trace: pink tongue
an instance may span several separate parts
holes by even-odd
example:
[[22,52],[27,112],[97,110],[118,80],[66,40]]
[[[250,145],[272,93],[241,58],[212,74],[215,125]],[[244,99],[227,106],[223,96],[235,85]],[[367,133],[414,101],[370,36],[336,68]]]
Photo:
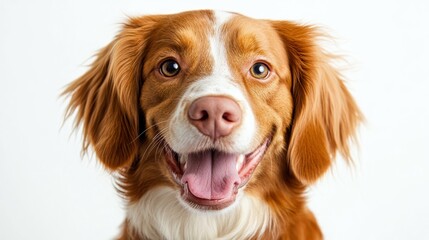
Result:
[[189,190],[194,196],[202,199],[213,200],[224,199],[232,195],[234,190],[234,186],[240,184],[241,180],[236,169],[236,166],[238,155],[234,154],[223,153],[216,151],[204,151],[204,152],[189,154],[187,162],[187,166],[182,177],[181,181],[184,185],[186,183]]

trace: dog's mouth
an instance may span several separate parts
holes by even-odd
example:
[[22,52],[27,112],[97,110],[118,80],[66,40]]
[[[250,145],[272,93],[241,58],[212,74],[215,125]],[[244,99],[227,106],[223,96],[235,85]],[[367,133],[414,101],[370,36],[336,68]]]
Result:
[[181,154],[174,152],[166,143],[165,152],[168,165],[174,179],[181,187],[181,198],[194,208],[209,210],[218,210],[223,209],[233,204],[240,188],[246,185],[254,171],[260,162],[272,139],[268,137],[262,144],[253,151],[247,154],[227,153],[215,149],[186,154]]

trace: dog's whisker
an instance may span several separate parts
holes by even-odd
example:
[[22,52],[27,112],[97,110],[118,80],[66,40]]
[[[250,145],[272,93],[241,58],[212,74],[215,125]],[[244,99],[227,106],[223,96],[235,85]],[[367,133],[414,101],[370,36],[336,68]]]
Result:
[[[159,144],[162,143],[162,130],[159,131],[161,132],[159,132],[155,135],[153,139],[145,150],[142,155],[142,157],[145,157],[147,153],[153,151],[155,149],[157,149]],[[155,151],[155,155],[157,155],[157,151]]]
[[[166,128],[164,129],[157,129],[159,130],[153,138],[153,139],[149,144],[145,150],[142,155],[142,158],[144,158],[148,152],[150,152],[155,148],[158,143],[159,142],[163,140],[163,135],[169,130]],[[155,153],[157,153],[156,151]]]
[[156,145],[158,141],[157,139],[157,136],[161,134],[162,133],[157,133],[154,138],[153,141],[151,141],[145,150],[142,155],[142,158],[146,157],[146,154],[152,151],[153,149]]
[[163,123],[168,122],[168,120],[164,120],[164,121],[157,122],[157,123],[145,128],[145,130],[143,130],[140,134],[139,133],[137,137],[132,140],[132,142],[135,142],[137,140],[144,134],[149,130],[155,127],[158,127],[158,125]]
[[156,143],[154,147],[155,147],[155,155],[158,156],[158,152],[161,148],[163,152],[165,149],[165,142],[163,138],[164,133],[168,131],[168,130],[166,127],[165,129],[161,129],[158,131],[160,131],[154,138],[154,142]]

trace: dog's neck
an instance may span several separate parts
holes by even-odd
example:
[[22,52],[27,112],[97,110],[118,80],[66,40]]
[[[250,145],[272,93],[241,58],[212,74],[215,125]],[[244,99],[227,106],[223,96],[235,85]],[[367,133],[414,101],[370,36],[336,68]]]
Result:
[[137,202],[130,204],[127,209],[127,218],[132,228],[143,237],[150,239],[247,239],[260,236],[272,225],[269,207],[261,201],[244,193],[240,193],[235,204],[219,212],[213,212],[194,209],[182,203],[175,190],[168,187],[159,187],[149,191]]

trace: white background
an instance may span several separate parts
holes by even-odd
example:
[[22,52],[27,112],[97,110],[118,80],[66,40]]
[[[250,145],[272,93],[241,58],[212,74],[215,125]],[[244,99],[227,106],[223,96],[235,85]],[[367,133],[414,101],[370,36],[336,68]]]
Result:
[[72,134],[71,120],[61,128],[66,103],[58,97],[62,88],[85,72],[93,54],[111,40],[126,17],[143,14],[170,13],[192,9],[208,8],[234,11],[258,18],[287,19],[324,26],[337,39],[335,48],[349,60],[345,74],[348,80],[347,84],[367,118],[367,124],[360,129],[360,147],[356,159],[356,166],[351,168],[339,161],[327,175],[309,191],[309,201],[328,240],[429,239],[429,126],[429,60],[429,8],[424,1],[278,1],[273,0],[253,1],[109,1],[105,0],[93,1],[36,1],[0,0],[0,239],[110,239],[116,235],[124,215],[122,202],[115,192],[111,179],[96,162],[94,158],[80,158],[81,134]]

